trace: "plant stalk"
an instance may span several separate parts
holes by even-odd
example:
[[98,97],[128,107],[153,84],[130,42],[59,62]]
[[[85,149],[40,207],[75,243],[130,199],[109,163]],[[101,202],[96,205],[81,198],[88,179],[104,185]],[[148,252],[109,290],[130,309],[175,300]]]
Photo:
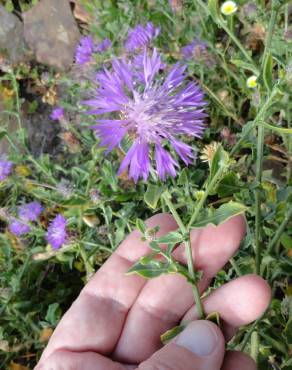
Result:
[[[194,264],[190,239],[190,232],[189,228],[186,228],[183,222],[177,212],[172,202],[171,201],[171,197],[169,193],[165,192],[162,196],[169,209],[178,225],[181,232],[185,236],[188,232],[188,238],[184,241],[188,268],[189,273],[192,280],[195,281],[195,275]],[[192,289],[194,297],[195,305],[200,319],[204,319],[204,312],[198,287],[195,283],[192,283]]]

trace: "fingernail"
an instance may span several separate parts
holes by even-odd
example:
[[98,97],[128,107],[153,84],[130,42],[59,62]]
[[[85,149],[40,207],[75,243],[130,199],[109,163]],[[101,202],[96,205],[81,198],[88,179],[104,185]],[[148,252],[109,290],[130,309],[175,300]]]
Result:
[[179,335],[175,341],[175,345],[176,344],[185,348],[189,350],[195,354],[199,356],[207,356],[211,354],[214,350],[216,346],[218,339],[217,333],[213,329],[211,324],[206,321],[196,321],[189,324],[183,332]]

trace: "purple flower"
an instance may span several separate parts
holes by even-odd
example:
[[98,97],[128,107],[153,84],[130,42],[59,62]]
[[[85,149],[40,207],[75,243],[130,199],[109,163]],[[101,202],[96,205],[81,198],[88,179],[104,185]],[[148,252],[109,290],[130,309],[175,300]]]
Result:
[[28,203],[19,207],[18,211],[18,215],[21,220],[28,221],[36,221],[37,219],[43,211],[43,207],[42,206],[39,202],[35,201]]
[[54,120],[59,120],[63,118],[64,116],[64,109],[61,107],[58,107],[54,108],[50,116],[51,119]]
[[99,44],[95,46],[95,52],[104,52],[111,47],[112,44],[110,40],[106,38],[107,39],[105,39]]
[[12,169],[13,165],[14,164],[10,161],[7,161],[3,159],[1,160],[0,161],[0,181],[3,181],[10,173]]
[[149,22],[145,25],[147,26],[138,25],[134,28],[129,30],[127,39],[125,45],[127,51],[134,51],[134,50],[143,48],[148,45],[151,41],[153,39],[157,37],[160,31],[159,27],[155,28],[153,24]]
[[65,243],[67,236],[66,228],[67,222],[67,221],[63,216],[59,214],[54,219],[50,224],[48,228],[46,238],[49,243],[52,247],[54,249],[58,249]]
[[200,54],[201,54],[207,51],[207,43],[203,41],[197,40],[193,40],[193,42],[185,46],[181,49],[182,55],[183,55],[185,59],[192,59],[193,57],[200,56]]
[[[119,174],[129,167],[129,176],[136,182],[141,176],[146,181],[152,168],[149,157],[153,158],[152,152],[154,151],[154,159],[158,176],[163,180],[169,175],[174,177],[179,166],[173,155],[175,151],[187,166],[195,158],[192,147],[182,142],[178,137],[182,135],[201,137],[204,130],[203,120],[207,116],[204,110],[205,103],[203,93],[198,85],[194,82],[187,80],[184,72],[187,67],[176,64],[170,71],[167,76],[163,78],[160,73],[162,64],[160,56],[155,49],[150,56],[145,50],[141,67],[134,65],[129,61],[115,59],[112,63],[112,70],[105,70],[99,73],[97,77],[99,84],[95,98],[83,103],[93,108],[88,114],[107,115],[97,119],[98,124],[92,127],[96,134],[101,140],[100,144],[110,151],[121,144],[123,138],[127,135],[133,142],[121,164]],[[171,148],[172,154],[166,148]],[[113,117],[108,116],[113,113]]]
[[31,229],[29,225],[25,223],[25,221],[20,220],[13,218],[10,223],[9,226],[9,228],[10,232],[19,237],[20,236],[28,233],[32,230]]
[[90,36],[86,36],[81,38],[79,44],[76,49],[75,55],[75,59],[77,64],[82,65],[86,63],[91,61],[92,55],[94,52],[95,45],[94,44],[93,38]]

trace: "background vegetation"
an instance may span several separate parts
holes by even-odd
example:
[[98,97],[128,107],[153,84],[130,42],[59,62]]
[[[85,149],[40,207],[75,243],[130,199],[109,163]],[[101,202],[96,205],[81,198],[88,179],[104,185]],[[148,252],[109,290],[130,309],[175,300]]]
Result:
[[[54,327],[77,295],[85,282],[135,226],[137,218],[145,219],[154,213],[168,210],[165,203],[145,202],[145,195],[150,185],[140,181],[136,186],[124,176],[117,178],[116,173],[120,161],[118,152],[105,157],[89,127],[90,119],[82,114],[79,103],[91,90],[87,80],[95,70],[91,66],[82,71],[75,66],[69,73],[60,73],[39,64],[31,63],[10,68],[0,73],[0,95],[5,108],[0,113],[0,138],[9,142],[9,159],[15,163],[12,175],[0,185],[0,369],[32,369]],[[292,296],[291,277],[292,237],[289,222],[291,214],[291,154],[292,140],[286,129],[291,127],[292,53],[291,20],[291,8],[287,2],[278,9],[269,51],[269,62],[255,89],[248,88],[246,81],[262,63],[274,2],[260,0],[256,2],[238,1],[238,11],[227,25],[232,32],[229,36],[220,23],[200,1],[130,0],[82,1],[90,20],[79,22],[83,33],[89,32],[98,39],[111,38],[115,53],[122,53],[122,44],[130,27],[149,21],[162,28],[156,44],[170,63],[182,59],[180,49],[195,38],[207,42],[208,49],[187,62],[190,77],[200,82],[209,102],[208,111],[210,116],[203,140],[196,142],[199,153],[205,145],[214,141],[221,142],[229,154],[240,139],[232,166],[208,201],[209,206],[217,207],[231,199],[247,205],[248,232],[239,252],[225,269],[219,272],[213,283],[215,287],[239,275],[257,271],[270,282],[273,292],[273,298],[269,309],[260,321],[240,330],[230,346],[244,349],[258,359],[260,369],[292,369]],[[37,155],[32,150],[32,143],[22,115],[30,118],[45,111],[44,105],[63,105],[70,126],[65,135],[57,127],[50,146]],[[189,218],[197,192],[202,187],[208,173],[208,165],[198,160],[196,165],[182,170],[176,180],[169,179],[167,185],[183,217]],[[7,229],[7,214],[14,214],[20,202],[39,200],[47,209],[31,234],[24,238],[16,238]],[[70,243],[59,251],[53,251],[46,244],[44,236],[49,220],[60,211],[69,219]],[[260,121],[272,125],[259,128],[254,123],[264,105],[268,101]],[[110,52],[97,58],[95,69],[111,56]],[[231,36],[235,34],[248,56],[248,61]],[[18,2],[23,12],[32,6],[32,2]],[[255,260],[255,248],[261,248],[260,265]],[[3,1],[9,10],[14,11],[15,1]],[[263,152],[259,154],[261,147],[258,130],[263,134]],[[43,80],[43,90],[34,89],[29,94],[29,88],[38,86]],[[11,132],[8,127],[16,121],[18,129]]]

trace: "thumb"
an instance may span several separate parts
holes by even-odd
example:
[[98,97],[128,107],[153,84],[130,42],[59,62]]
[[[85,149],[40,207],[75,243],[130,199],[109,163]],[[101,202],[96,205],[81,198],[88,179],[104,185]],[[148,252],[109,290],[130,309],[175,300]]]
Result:
[[139,370],[195,370],[220,370],[223,361],[225,350],[225,343],[223,335],[218,327],[209,321],[199,320],[201,321],[195,321],[189,324],[184,331],[177,336],[174,341],[168,344],[160,350],[155,353],[147,360],[139,365]]

